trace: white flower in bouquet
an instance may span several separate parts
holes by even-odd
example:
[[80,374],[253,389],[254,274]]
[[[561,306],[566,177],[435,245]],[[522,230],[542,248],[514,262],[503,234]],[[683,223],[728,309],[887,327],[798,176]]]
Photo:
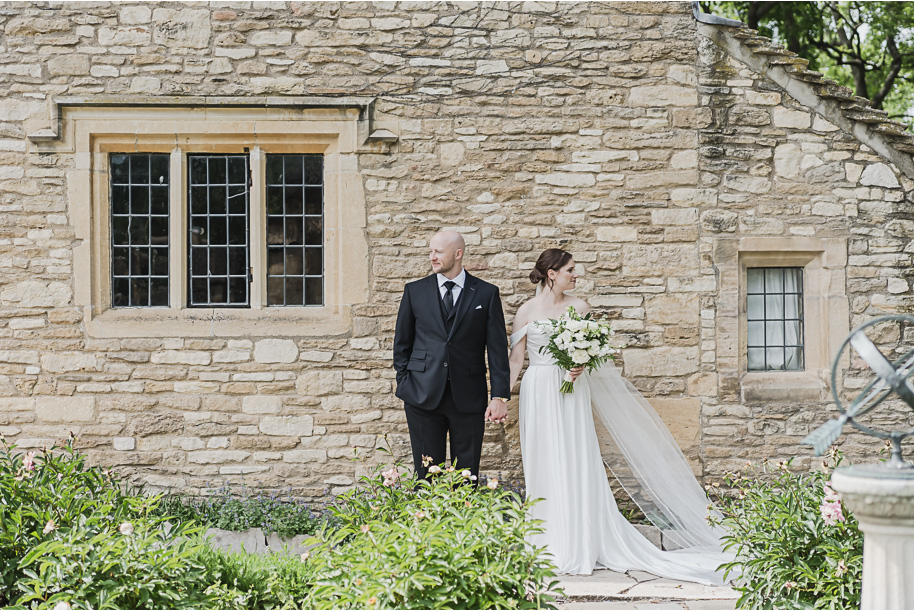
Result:
[[[614,334],[608,325],[591,319],[589,314],[582,317],[571,306],[560,318],[537,324],[551,338],[548,344],[540,348],[540,352],[551,354],[557,365],[568,371],[582,365],[590,371],[611,359],[611,355],[618,351],[609,341]],[[564,394],[573,392],[573,380],[569,371],[565,376],[560,389]]]
[[579,349],[575,349],[571,354],[572,360],[577,364],[582,365],[586,364],[590,361],[591,357],[586,350]]

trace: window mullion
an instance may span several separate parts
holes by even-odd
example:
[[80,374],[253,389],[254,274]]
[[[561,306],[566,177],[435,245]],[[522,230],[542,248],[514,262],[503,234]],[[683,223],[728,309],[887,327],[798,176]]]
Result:
[[263,151],[258,145],[251,149],[250,156],[250,171],[251,183],[250,190],[249,229],[250,251],[250,266],[253,277],[250,289],[250,304],[252,309],[262,309],[266,303],[266,276],[267,272],[266,233],[266,211],[265,207],[266,191],[265,171],[266,157]]
[[187,304],[187,208],[187,185],[185,161],[184,153],[180,147],[175,147],[170,154],[170,173],[172,178],[169,190],[169,233],[170,237],[169,258],[169,306],[174,309],[184,308]]

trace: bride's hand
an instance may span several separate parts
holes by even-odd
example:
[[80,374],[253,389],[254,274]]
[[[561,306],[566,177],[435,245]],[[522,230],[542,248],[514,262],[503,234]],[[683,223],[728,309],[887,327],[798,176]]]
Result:
[[577,367],[572,369],[568,372],[571,374],[572,380],[573,381],[577,379],[583,372],[585,368],[585,366],[579,366]]

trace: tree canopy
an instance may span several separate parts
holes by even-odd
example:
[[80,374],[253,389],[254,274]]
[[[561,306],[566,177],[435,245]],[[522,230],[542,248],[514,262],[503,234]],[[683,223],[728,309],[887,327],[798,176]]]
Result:
[[893,118],[914,126],[914,9],[914,2],[874,1],[837,2],[833,1],[787,2],[765,1],[703,1],[701,6],[705,12],[736,18],[809,61],[809,67],[854,90],[857,96],[869,98],[875,108],[884,110]]

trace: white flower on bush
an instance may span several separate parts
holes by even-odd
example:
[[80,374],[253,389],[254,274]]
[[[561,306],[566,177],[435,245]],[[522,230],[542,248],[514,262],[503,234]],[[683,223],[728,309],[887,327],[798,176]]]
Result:
[[442,471],[440,467],[441,466],[433,465],[428,468],[427,473],[432,474],[440,473]]
[[498,487],[499,483],[498,479],[494,478],[489,478],[486,485],[489,489],[495,490]]
[[56,529],[56,527],[55,523],[53,519],[50,519],[45,526],[43,530],[43,534],[47,534]]
[[133,525],[129,522],[123,522],[119,527],[119,531],[122,535],[129,536],[134,533],[134,529]]

